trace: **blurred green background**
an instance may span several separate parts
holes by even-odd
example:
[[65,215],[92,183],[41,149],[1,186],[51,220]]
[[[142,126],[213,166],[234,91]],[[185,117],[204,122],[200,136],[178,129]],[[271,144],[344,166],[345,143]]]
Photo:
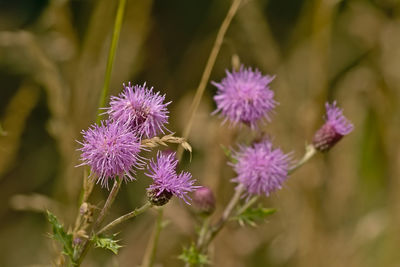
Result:
[[[314,132],[321,124],[325,101],[337,99],[345,114],[355,125],[355,130],[326,155],[319,155],[290,178],[283,189],[264,201],[266,206],[278,208],[278,212],[257,228],[239,226],[233,223],[223,230],[211,247],[211,259],[215,266],[334,267],[400,266],[400,4],[398,0],[246,0],[229,28],[210,80],[221,81],[226,68],[230,69],[232,56],[237,55],[245,65],[259,68],[263,73],[277,75],[272,87],[280,104],[272,122],[265,128],[284,151],[293,151],[296,158],[302,157],[305,143],[310,141]],[[99,95],[102,87],[117,1],[97,0],[0,0],[0,185],[0,266],[51,266],[59,254],[60,247],[49,238],[50,228],[43,213],[44,209],[50,209],[68,226],[72,225],[76,216],[84,168],[77,168],[79,132],[95,120]],[[120,92],[123,82],[146,83],[163,93],[173,102],[170,106],[170,129],[181,136],[188,119],[188,110],[219,27],[230,5],[230,0],[193,0],[128,0],[111,83],[111,95]],[[193,130],[189,140],[194,150],[192,163],[186,157],[181,167],[192,172],[194,177],[215,190],[218,202],[218,215],[232,194],[234,185],[228,181],[234,176],[219,145],[234,145],[232,129],[221,125],[219,117],[209,115],[215,108],[212,98],[216,88],[208,85],[196,117]],[[83,266],[136,266],[140,263],[156,214],[151,211],[119,228],[123,248],[118,256],[96,248],[90,252]],[[190,207],[175,199],[166,209],[166,218],[170,223],[161,234],[156,266],[182,266],[176,255],[195,237],[194,217]],[[137,181],[124,185],[108,219],[124,213],[142,204],[148,180],[140,173]],[[90,202],[101,206],[108,191],[97,186]],[[247,135],[249,130],[242,128],[238,137]]]

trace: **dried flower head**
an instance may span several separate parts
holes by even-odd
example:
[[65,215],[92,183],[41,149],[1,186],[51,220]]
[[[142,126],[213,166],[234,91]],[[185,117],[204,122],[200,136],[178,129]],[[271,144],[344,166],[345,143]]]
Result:
[[154,93],[152,88],[148,89],[145,82],[142,86],[138,85],[132,86],[130,82],[129,82],[127,87],[124,83],[124,91],[117,96],[111,96],[110,106],[107,111],[111,119],[115,121],[119,121],[123,123],[128,123],[132,129],[140,136],[145,136],[147,139],[155,136],[160,132],[164,133],[164,130],[167,130],[165,126],[168,122],[168,111],[167,106],[172,102],[164,103],[165,95],[162,95],[158,92]]
[[343,113],[342,109],[338,108],[336,105],[336,100],[330,105],[328,102],[325,104],[326,108],[326,114],[325,123],[315,134],[313,140],[313,144],[316,149],[322,152],[328,151],[331,148],[344,136],[348,134],[352,131],[354,127],[352,123],[341,113]]
[[198,187],[193,185],[195,181],[190,173],[186,172],[182,172],[178,175],[176,172],[178,161],[175,157],[176,153],[172,152],[165,153],[160,151],[157,154],[157,161],[152,160],[149,164],[148,172],[145,174],[153,179],[153,183],[148,187],[148,196],[151,203],[160,206],[166,204],[173,195],[174,195],[184,200],[187,204],[190,199],[187,195],[187,193],[192,191]]
[[213,85],[217,87],[217,95],[213,97],[217,105],[217,108],[214,113],[220,112],[225,117],[224,122],[228,120],[235,125],[240,122],[248,125],[253,129],[255,128],[258,121],[263,120],[270,121],[270,114],[278,103],[274,99],[274,92],[269,87],[270,82],[274,79],[274,76],[262,75],[260,71],[256,69],[254,71],[250,68],[245,69],[242,65],[238,71],[234,71],[231,73],[226,71],[227,76],[219,83],[212,82]]
[[264,194],[268,196],[273,192],[281,188],[283,182],[287,179],[290,157],[290,155],[283,153],[279,148],[273,149],[271,141],[265,139],[263,141],[256,143],[249,147],[240,147],[240,151],[233,154],[234,159],[238,161],[232,164],[237,175],[238,176],[232,180],[241,184],[243,184],[249,195],[259,195]]
[[79,149],[81,152],[81,160],[83,163],[77,166],[89,165],[93,173],[98,177],[96,182],[100,182],[102,186],[108,187],[108,181],[118,176],[124,177],[125,179],[134,180],[134,179],[129,172],[134,172],[133,168],[137,168],[142,166],[143,162],[138,154],[141,148],[140,141],[129,129],[126,125],[120,123],[107,121],[105,122],[102,121],[100,125],[94,124],[86,131],[82,131],[83,137],[83,142],[78,142],[83,146]]

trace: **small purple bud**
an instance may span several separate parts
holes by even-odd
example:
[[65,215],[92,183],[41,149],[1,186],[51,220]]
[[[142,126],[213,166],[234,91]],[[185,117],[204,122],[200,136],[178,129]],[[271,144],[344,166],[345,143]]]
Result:
[[193,197],[193,203],[200,213],[202,213],[208,215],[212,214],[214,212],[216,203],[215,202],[215,198],[213,193],[211,189],[207,187],[204,186],[199,188],[194,192]]
[[324,125],[316,132],[313,138],[313,144],[316,149],[321,152],[325,152],[332,148],[336,143],[342,139],[342,137],[350,133],[354,129],[353,124],[341,113],[343,113],[342,109],[338,108],[336,105],[336,101],[334,101],[332,105],[326,102],[326,121]]

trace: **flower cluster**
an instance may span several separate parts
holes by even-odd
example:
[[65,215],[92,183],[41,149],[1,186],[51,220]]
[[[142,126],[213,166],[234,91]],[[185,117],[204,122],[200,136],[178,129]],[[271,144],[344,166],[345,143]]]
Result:
[[[274,92],[270,89],[269,85],[275,76],[262,75],[260,71],[241,66],[239,71],[230,72],[226,70],[226,77],[219,83],[212,82],[217,88],[217,93],[214,97],[217,107],[214,113],[220,113],[225,120],[222,122],[229,121],[234,125],[241,123],[250,126],[250,130],[256,130],[258,122],[265,120],[271,122],[270,115],[278,103],[274,98]],[[252,195],[259,195],[263,194],[268,196],[273,192],[281,188],[290,170],[290,154],[285,154],[278,148],[274,149],[270,140],[265,139],[250,146],[240,146],[239,151],[233,153],[234,163],[230,163],[238,175],[232,181],[239,183],[247,190],[247,194]],[[326,103],[327,114],[325,123],[316,133],[313,139],[313,144],[317,151],[327,151],[334,145],[344,136],[348,134],[353,130],[353,126],[342,114],[342,110],[336,106],[336,101],[332,105]]]
[[[152,138],[168,130],[165,126],[168,122],[168,111],[167,107],[171,102],[165,103],[165,96],[146,87],[146,84],[133,86],[130,82],[118,96],[111,96],[110,107],[106,108],[106,112],[109,116],[108,120],[102,121],[100,125],[94,124],[87,131],[82,131],[83,139],[80,150],[82,163],[78,166],[87,165],[91,167],[91,175],[95,174],[98,183],[108,188],[108,182],[118,176],[122,177],[126,180],[134,180],[135,169],[142,168],[145,164],[144,159],[138,154],[144,148],[141,146],[142,138]],[[175,153],[166,154],[159,152],[157,163],[151,160],[150,165],[151,171],[147,174],[155,181],[150,187],[148,192],[156,192],[156,196],[160,197],[163,193],[170,194],[169,198],[174,195],[188,202],[186,194],[196,188],[190,173],[184,172],[177,175],[175,171],[178,161],[174,159]]]

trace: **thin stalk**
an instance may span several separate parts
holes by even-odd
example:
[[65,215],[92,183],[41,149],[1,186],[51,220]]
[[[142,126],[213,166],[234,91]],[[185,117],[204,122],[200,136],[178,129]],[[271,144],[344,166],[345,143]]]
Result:
[[[183,133],[183,138],[187,139],[190,133],[196,112],[198,108],[200,103],[210,76],[225,36],[226,32],[242,1],[243,0],[233,0],[230,8],[225,18],[220,27],[218,32],[212,49],[207,62],[199,84],[198,86],[190,108],[191,111],[188,123],[187,123]],[[180,147],[177,152],[177,158],[180,159],[184,150]]]
[[204,240],[204,241],[200,243],[198,247],[201,251],[209,245],[209,244],[215,237],[224,226],[229,219],[231,214],[233,210],[239,202],[241,196],[244,191],[244,187],[241,183],[236,189],[234,194],[224,211],[220,219],[215,226],[211,228],[208,236]]
[[101,108],[105,106],[106,98],[109,92],[109,88],[111,77],[112,70],[115,57],[122,25],[124,14],[126,4],[126,0],[119,0],[119,2],[115,19],[113,33],[109,52],[107,62],[105,75],[104,82],[101,94],[99,101],[99,109],[97,119],[97,123],[99,123],[101,119]]
[[154,230],[149,243],[148,244],[141,267],[152,267],[154,263],[156,254],[159,237],[161,230],[163,227],[162,222],[163,224],[163,208],[159,208],[158,210],[158,214],[157,219]]
[[198,237],[197,247],[200,247],[203,243],[206,237],[207,232],[209,227],[210,221],[210,216],[207,216],[203,221],[202,227],[199,233],[199,239]]
[[306,151],[302,158],[293,166],[289,169],[288,173],[289,175],[292,174],[292,173],[303,165],[315,155],[317,151],[314,147],[313,145],[309,145],[306,147]]
[[[115,181],[114,184],[106,201],[93,227],[92,232],[95,233],[99,227],[100,227],[111,207],[111,206],[115,199],[119,191],[122,181],[122,179],[118,177]],[[82,247],[82,248],[76,258],[76,266],[78,266],[79,267],[87,253],[90,248],[91,244],[90,238],[86,240]]]
[[126,221],[139,215],[147,210],[152,207],[152,204],[148,202],[147,203],[140,207],[118,218],[108,224],[96,233],[96,235],[98,235],[103,233],[120,224]]

